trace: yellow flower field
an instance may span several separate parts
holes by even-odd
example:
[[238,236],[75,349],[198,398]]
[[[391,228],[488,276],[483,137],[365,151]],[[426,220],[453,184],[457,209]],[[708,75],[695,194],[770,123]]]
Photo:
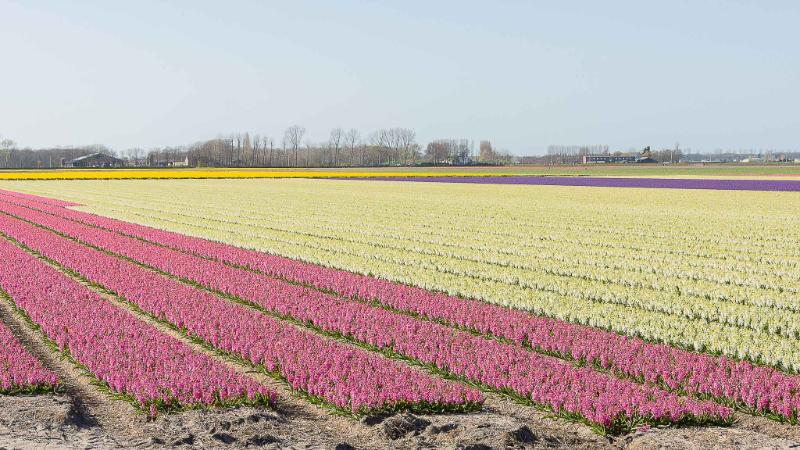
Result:
[[[435,172],[407,172],[356,170],[349,171],[341,170],[291,170],[269,169],[183,169],[177,170],[169,169],[117,170],[102,169],[98,170],[90,170],[36,170],[0,171],[0,180],[88,180],[135,179],[216,179],[259,178],[339,178],[343,177],[358,178],[368,177],[415,176],[471,176],[475,175],[468,172],[461,173],[449,172],[443,173]],[[492,176],[504,176],[504,173],[481,172],[481,175]]]

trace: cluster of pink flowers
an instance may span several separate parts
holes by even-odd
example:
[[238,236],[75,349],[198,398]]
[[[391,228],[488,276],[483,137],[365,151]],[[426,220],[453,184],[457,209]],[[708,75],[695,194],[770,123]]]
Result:
[[381,305],[512,341],[521,346],[559,355],[563,358],[587,362],[622,375],[687,393],[707,395],[731,401],[748,409],[776,414],[795,421],[800,410],[800,376],[785,373],[778,370],[728,358],[701,354],[585,326],[548,318],[538,317],[526,312],[474,300],[465,299],[394,283],[380,279],[319,266],[224,244],[40,203],[35,196],[21,198],[15,193],[0,193],[0,199],[76,221],[153,242],[175,249],[258,271],[267,275],[337,293],[343,296],[379,302]]
[[[730,417],[730,409],[708,402],[682,397],[655,387],[624,380],[586,368],[578,368],[560,359],[531,352],[519,346],[500,343],[428,321],[420,320],[357,302],[346,300],[226,265],[50,215],[8,207],[8,211],[72,237],[174,275],[254,303],[270,311],[312,324],[326,331],[348,336],[362,342],[398,353],[499,390],[507,390],[558,411],[577,414],[605,427],[613,427],[618,419],[641,418],[658,422],[671,422],[695,418],[724,420]],[[94,273],[90,266],[110,257],[95,254],[87,248],[87,254],[58,260],[86,261],[66,263],[91,279],[108,279],[108,274]],[[80,248],[44,249],[45,254],[80,253]],[[149,286],[158,286],[157,274],[149,273],[150,277],[139,279],[138,283]],[[157,293],[149,292],[129,297],[139,303],[157,297]],[[119,292],[113,280],[100,283]],[[246,339],[253,339],[257,330],[246,333]],[[183,325],[179,318],[169,317],[170,322]],[[36,243],[54,239],[36,236]],[[213,298],[201,300],[207,305],[215,303]],[[231,331],[226,330],[214,336],[218,338]],[[35,239],[25,237],[23,243]],[[215,340],[214,345],[226,345]],[[123,285],[127,293],[131,288]]]
[[[264,366],[270,371],[279,372],[292,387],[322,398],[333,405],[359,413],[374,409],[401,407],[429,407],[439,410],[461,410],[477,407],[484,401],[480,392],[457,383],[433,377],[425,373],[367,351],[320,336],[315,333],[170,279],[126,261],[87,247],[9,216],[0,216],[0,231],[91,281],[116,293],[145,311],[182,329],[219,349]],[[39,279],[31,278],[26,283],[39,283]]]
[[4,324],[0,321],[0,394],[4,393],[27,392],[54,388],[59,382],[57,375],[43,366],[41,362],[28,352]]
[[47,197],[45,197],[13,191],[9,191],[0,189],[0,194],[5,198],[29,202],[38,205],[52,206],[57,207],[64,208],[72,206],[80,206],[80,204]]
[[[109,303],[83,285],[67,277],[5,239],[0,239],[0,286],[60,349],[69,351],[70,355],[114,391],[128,396],[153,415],[157,409],[247,402],[264,404],[274,401],[274,393],[267,388],[204,355],[196,353],[187,345],[162,333],[123,310]],[[54,382],[53,375],[42,374],[43,381]]]

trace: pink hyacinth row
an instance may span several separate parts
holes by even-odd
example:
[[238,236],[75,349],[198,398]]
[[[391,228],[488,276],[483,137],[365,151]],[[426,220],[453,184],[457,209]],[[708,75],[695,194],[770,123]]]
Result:
[[277,256],[86,213],[39,203],[36,196],[17,198],[17,194],[0,190],[0,199],[76,221],[157,243],[161,245],[255,270],[268,275],[338,293],[344,296],[376,301],[385,306],[499,337],[543,351],[558,354],[565,358],[586,361],[623,375],[676,390],[726,399],[760,412],[770,412],[791,420],[796,419],[800,408],[800,376],[787,374],[773,368],[756,366],[748,362],[691,352],[665,345],[651,344],[641,339],[549,318],[537,317],[526,312],[473,300],[465,299],[394,283],[380,279],[315,265]]
[[7,393],[34,391],[42,389],[51,389],[57,385],[59,381],[57,375],[43,366],[41,362],[28,352],[4,324],[0,321],[0,394]]
[[[267,403],[274,400],[274,394],[264,386],[237,374],[232,370],[204,355],[196,353],[185,344],[160,332],[121,309],[107,302],[86,287],[62,274],[5,239],[0,239],[0,286],[11,298],[18,307],[23,310],[60,349],[69,351],[72,357],[110,387],[114,391],[131,397],[144,409],[153,414],[160,407],[194,406],[236,403],[240,402]],[[48,382],[54,382],[53,374],[42,376]]]
[[32,202],[41,205],[65,208],[71,206],[80,206],[80,204],[47,197],[45,197],[13,191],[9,191],[0,189],[0,195],[7,198],[28,202]]
[[[205,259],[45,214],[29,211],[26,218],[87,243],[121,255],[171,274],[254,303],[270,311],[312,324],[326,331],[341,334],[380,348],[390,350],[499,390],[511,390],[516,394],[559,411],[578,414],[605,427],[611,427],[618,418],[642,418],[660,422],[672,422],[694,417],[728,419],[730,410],[710,402],[697,401],[666,392],[660,389],[620,379],[585,368],[578,368],[560,359],[531,352],[520,347],[482,338],[435,323],[416,319],[358,302],[350,301]],[[10,213],[25,213],[9,208]]]
[[6,215],[0,217],[0,231],[84,277],[118,294],[147,312],[176,326],[222,350],[266,367],[270,371],[280,373],[292,387],[321,398],[334,405],[357,413],[384,408],[433,405],[437,409],[458,409],[473,408],[482,403],[483,398],[479,391],[456,383],[436,378],[398,362],[318,335],[314,333],[167,278],[129,262],[108,255]]

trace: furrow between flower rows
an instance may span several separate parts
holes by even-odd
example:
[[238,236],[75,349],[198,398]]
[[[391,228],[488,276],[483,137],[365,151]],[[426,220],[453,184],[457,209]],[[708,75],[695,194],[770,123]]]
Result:
[[383,306],[474,331],[507,339],[523,346],[598,365],[604,369],[649,383],[665,386],[673,390],[725,399],[748,411],[777,414],[783,419],[796,420],[800,406],[800,376],[786,374],[774,369],[726,358],[700,354],[664,345],[648,343],[640,339],[548,318],[538,317],[525,312],[486,303],[439,294],[379,279],[314,265],[219,243],[63,208],[49,208],[52,214],[204,257],[247,268],[264,274],[336,293],[346,297],[377,302]]
[[731,415],[729,410],[709,402],[698,401],[673,394],[652,386],[646,386],[598,372],[586,367],[577,367],[560,359],[531,352],[518,346],[484,338],[429,321],[419,320],[359,302],[344,299],[206,259],[41,213],[28,213],[25,218],[86,243],[123,256],[161,271],[253,304],[264,310],[307,323],[326,332],[340,335],[391,353],[396,353],[499,391],[512,391],[517,395],[565,414],[577,414],[612,431],[624,430],[627,424],[643,421],[655,423],[724,421]]
[[358,415],[377,410],[409,409],[422,411],[471,410],[479,407],[483,399],[478,391],[454,382],[438,379],[400,363],[337,341],[321,337],[317,334],[167,278],[129,262],[85,246],[10,216],[3,214],[0,218],[0,230],[37,252],[116,294],[148,313],[225,352],[231,353],[281,376],[293,388],[322,399],[329,404]]
[[183,342],[166,335],[122,309],[106,301],[98,294],[34,257],[4,237],[0,237],[0,286],[16,307],[38,326],[48,339],[112,391],[121,395],[151,415],[160,410],[241,404],[272,404],[275,394],[266,387],[236,373],[231,369],[205,355],[196,353]]
[[[53,391],[59,382],[58,376],[43,366],[41,362],[28,352],[17,339],[6,325],[0,322],[0,394],[31,393]],[[4,269],[2,260],[0,266]]]

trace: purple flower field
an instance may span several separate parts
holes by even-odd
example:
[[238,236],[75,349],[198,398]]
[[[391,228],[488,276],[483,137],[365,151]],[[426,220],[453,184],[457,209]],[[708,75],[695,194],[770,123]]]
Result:
[[738,180],[708,179],[625,178],[565,176],[561,177],[539,176],[477,176],[475,177],[390,177],[372,178],[368,180],[393,181],[429,182],[457,183],[533,185],[574,186],[599,187],[651,188],[672,189],[748,190],[753,191],[788,191],[795,192],[800,191],[800,181],[790,180],[760,180],[742,179]]

